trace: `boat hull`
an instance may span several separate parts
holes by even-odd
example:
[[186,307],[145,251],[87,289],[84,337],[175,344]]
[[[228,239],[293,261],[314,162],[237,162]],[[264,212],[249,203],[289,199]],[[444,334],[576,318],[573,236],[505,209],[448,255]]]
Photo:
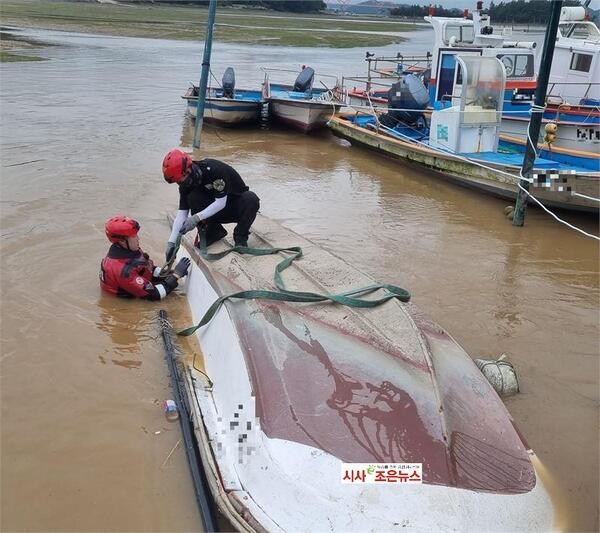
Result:
[[[205,100],[204,119],[206,122],[228,127],[259,122],[261,116],[263,103],[261,99],[259,91],[239,91],[234,99],[227,98],[216,96],[214,90],[209,93]],[[198,98],[193,93],[191,87],[183,98],[187,101],[187,109],[190,115],[195,119],[197,115],[197,104]],[[245,97],[244,93],[248,93],[248,97]]]
[[[450,154],[441,153],[424,146],[396,139],[355,125],[342,115],[338,115],[329,122],[329,126],[335,134],[348,140],[374,149],[392,157],[414,162],[436,171],[437,175],[465,187],[481,190],[496,196],[514,200],[516,196],[517,179],[494,171],[494,169],[518,174],[519,167],[502,165],[487,161],[482,161],[486,168],[462,160]],[[565,192],[549,190],[546,188],[530,186],[530,192],[546,206],[597,214],[599,210],[598,202]],[[600,173],[590,171],[589,173],[580,173],[569,175],[568,182],[573,191],[592,198],[600,198]]]
[[[552,503],[531,462],[531,455],[504,406],[468,356],[444,330],[424,318],[413,306],[394,301],[373,309],[356,311],[328,304],[289,304],[261,300],[226,303],[209,325],[196,332],[203,356],[188,366],[185,385],[209,485],[221,510],[239,531],[389,531],[403,523],[418,531],[489,530],[547,531],[553,527]],[[243,289],[268,288],[274,266],[282,257],[249,258],[233,254],[215,263],[206,263],[187,236],[180,254],[192,258],[192,268],[185,288],[194,321],[198,321],[217,297]],[[275,223],[258,216],[249,245],[257,247],[298,245],[306,252],[301,267],[292,267],[284,274],[290,285],[301,290],[343,290],[373,282],[344,262]],[[425,482],[414,486],[341,484],[341,462],[389,463],[411,461],[423,463]],[[225,250],[230,244],[220,241],[211,251]]]
[[[596,172],[600,172],[600,123],[596,122],[577,121],[554,118],[547,118],[552,116],[551,112],[547,111],[544,116],[540,130],[543,138],[545,125],[552,122],[558,125],[557,139],[550,146],[546,143],[537,145],[541,156],[563,163],[586,168]],[[501,127],[501,138],[522,147],[526,146],[526,139],[529,122],[528,118],[522,117],[509,117],[503,116]]]
[[303,132],[308,132],[312,130],[324,127],[329,119],[342,107],[338,104],[330,103],[295,101],[282,99],[270,98],[269,103],[270,113],[273,118],[294,128]]

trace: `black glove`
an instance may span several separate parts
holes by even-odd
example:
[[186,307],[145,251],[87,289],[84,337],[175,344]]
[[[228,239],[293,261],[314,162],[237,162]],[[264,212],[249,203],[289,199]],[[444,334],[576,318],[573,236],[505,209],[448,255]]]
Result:
[[191,262],[189,258],[185,257],[179,261],[174,270],[174,273],[180,278],[185,276],[188,272],[189,267]]
[[171,262],[172,257],[175,252],[176,247],[175,243],[169,241],[167,243],[165,255],[166,255],[166,261],[168,264],[170,260]]

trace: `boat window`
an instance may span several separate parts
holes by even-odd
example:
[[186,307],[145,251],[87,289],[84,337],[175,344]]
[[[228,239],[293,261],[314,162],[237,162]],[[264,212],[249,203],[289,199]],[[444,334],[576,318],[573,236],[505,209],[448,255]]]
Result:
[[498,59],[502,62],[505,68],[507,79],[526,77],[533,77],[534,73],[534,66],[533,55],[529,54],[516,54],[501,54],[497,55]]
[[437,96],[436,100],[448,100],[453,93],[454,79],[456,60],[454,54],[442,54],[441,65],[438,78],[437,89]]
[[457,42],[469,43],[473,43],[474,39],[474,30],[472,26],[452,25],[447,25],[445,29],[445,42],[448,43],[452,37],[456,37]]
[[474,30],[472,26],[463,26],[461,29],[461,41],[465,42],[466,43],[473,43],[474,41]]
[[581,40],[592,39],[598,39],[600,36],[600,32],[597,27],[589,23],[569,23],[560,25],[561,36]]
[[589,72],[591,65],[593,57],[591,54],[573,53],[572,56],[570,68],[572,70],[584,72]]

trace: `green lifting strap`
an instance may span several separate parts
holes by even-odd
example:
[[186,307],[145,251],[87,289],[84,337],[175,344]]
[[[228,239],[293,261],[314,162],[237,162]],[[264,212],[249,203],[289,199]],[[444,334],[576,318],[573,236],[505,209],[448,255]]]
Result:
[[[256,256],[273,255],[279,253],[287,253],[291,254],[276,266],[274,276],[274,281],[279,291],[263,290],[248,290],[222,296],[213,303],[197,325],[181,330],[177,334],[181,336],[188,336],[193,334],[196,330],[210,322],[225,301],[232,299],[261,299],[279,301],[304,303],[329,301],[355,308],[372,308],[380,305],[392,299],[397,299],[404,302],[410,301],[410,293],[404,289],[393,285],[385,284],[375,284],[342,293],[323,295],[311,292],[291,291],[286,289],[281,273],[292,264],[294,260],[302,257],[303,253],[301,247],[269,248],[256,248],[236,246],[222,252],[212,254],[207,252],[205,227],[199,231],[200,236],[199,251],[202,257],[208,261],[216,261],[233,252]],[[374,300],[365,300],[357,297],[371,293],[380,289],[386,290],[384,297]],[[178,239],[177,247],[182,239]]]

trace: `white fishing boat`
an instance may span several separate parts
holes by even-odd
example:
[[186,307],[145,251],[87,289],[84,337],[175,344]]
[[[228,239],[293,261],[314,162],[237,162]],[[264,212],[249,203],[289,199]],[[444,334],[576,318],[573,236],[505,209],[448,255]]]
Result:
[[[505,144],[524,151],[537,76],[535,68],[535,42],[512,41],[507,34],[499,34],[491,24],[490,16],[483,11],[482,2],[478,2],[472,18],[434,17],[434,8],[425,19],[432,26],[434,33],[431,55],[412,62],[406,58],[367,58],[369,68],[364,88],[356,87],[349,91],[350,104],[381,109],[388,107],[389,82],[380,81],[381,68],[377,68],[378,63],[391,63],[397,66],[388,71],[401,78],[420,67],[423,81],[429,91],[430,107],[449,105],[454,93],[454,74],[457,56],[476,55],[486,57],[496,57],[502,61],[506,72],[506,79],[500,140]],[[541,157],[569,166],[584,168],[594,172],[600,172],[600,100],[598,94],[600,90],[600,32],[594,22],[586,20],[584,7],[564,7],[561,12],[561,21],[556,43],[538,148]],[[358,77],[346,78],[347,82],[360,81]],[[547,137],[546,125],[552,134]]]
[[[222,82],[222,86],[217,88],[213,87],[208,88],[205,100],[204,115],[205,121],[223,126],[234,126],[245,124],[257,123],[260,119],[264,102],[260,90],[239,89],[235,87],[235,77],[233,69],[229,67],[225,71]],[[182,97],[187,103],[187,110],[194,119],[197,115],[198,86],[191,86]]]
[[[328,531],[341,532],[390,531],[407,527],[414,531],[549,531],[554,528],[554,507],[536,469],[536,459],[501,400],[464,350],[444,329],[430,321],[411,304],[393,299],[378,307],[359,309],[328,303],[289,303],[259,299],[227,300],[208,324],[195,331],[202,353],[186,369],[187,394],[208,484],[222,513],[238,531]],[[178,254],[193,259],[186,290],[193,320],[198,323],[217,298],[244,290],[275,290],[272,273],[285,254],[258,257],[233,253],[210,263],[200,254],[188,234]],[[258,216],[248,245],[259,248],[299,246],[305,254],[283,273],[288,290],[325,294],[338,293],[374,284],[372,280],[342,260],[269,219]],[[365,483],[360,476],[349,484],[343,464],[363,463],[379,472],[395,464],[422,464],[421,480],[414,483],[387,476],[377,482]],[[212,253],[231,249],[230,243],[222,240],[209,248]]]
[[[329,126],[335,134],[354,143],[370,147],[389,156],[421,164],[436,171],[440,177],[463,186],[477,189],[512,200],[517,192],[520,180],[519,175],[523,160],[523,149],[516,149],[504,141],[501,134],[506,70],[503,62],[495,57],[466,54],[458,54],[452,58],[455,65],[452,82],[453,94],[445,105],[436,105],[425,120],[426,89],[418,79],[407,76],[390,97],[391,104],[386,113],[376,111],[340,114],[330,120]],[[530,186],[531,194],[545,206],[598,214],[600,193],[600,172],[555,161],[540,154],[533,162],[533,181]],[[396,97],[402,103],[396,104]]]
[[[547,139],[540,139],[540,148],[542,155],[564,163],[569,163],[600,172],[600,31],[594,22],[587,20],[584,7],[563,7],[562,10],[551,69],[543,121],[544,125],[552,124],[554,140],[548,144]],[[503,122],[503,139],[516,145],[525,146],[528,116],[508,114]]]
[[[330,89],[326,87],[314,87],[315,73],[311,67],[304,67],[293,85],[274,83],[270,81],[268,72],[266,72],[263,87],[263,97],[269,104],[269,112],[273,118],[301,131],[306,132],[326,126],[327,121],[342,107],[342,101],[337,83]],[[268,69],[272,72],[276,69]]]

